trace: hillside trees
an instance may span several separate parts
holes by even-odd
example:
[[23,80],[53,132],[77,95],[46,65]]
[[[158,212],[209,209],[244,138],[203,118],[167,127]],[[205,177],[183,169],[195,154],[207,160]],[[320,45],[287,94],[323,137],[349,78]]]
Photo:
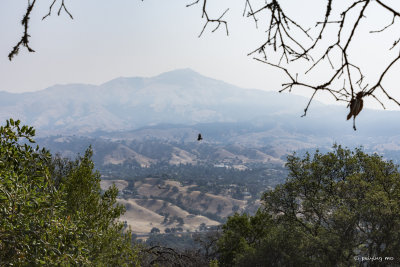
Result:
[[57,265],[119,265],[126,264],[137,265],[139,259],[137,251],[132,247],[130,233],[122,233],[123,223],[116,221],[124,210],[121,206],[116,204],[117,189],[113,187],[101,194],[100,187],[100,174],[95,171],[91,160],[92,152],[90,147],[84,155],[73,161],[52,157],[50,153],[44,149],[40,150],[31,146],[35,130],[31,127],[20,125],[20,121],[10,119],[0,129],[0,265],[36,265],[40,264]]
[[[288,157],[287,167],[290,171],[287,182],[266,193],[262,196],[263,205],[254,216],[236,214],[228,219],[227,223],[223,226],[223,233],[218,245],[222,266],[353,266],[361,263],[361,259],[372,259],[380,256],[385,264],[399,264],[398,252],[400,248],[400,173],[397,166],[391,162],[385,161],[378,155],[367,155],[360,148],[353,151],[336,146],[333,151],[326,154],[316,153],[312,156],[308,154],[301,158],[294,154]],[[369,260],[368,264],[377,264]]]
[[[400,58],[399,49],[400,37],[397,30],[399,25],[400,11],[399,5],[393,2],[389,3],[382,0],[353,0],[344,2],[336,0],[326,0],[319,10],[314,10],[315,3],[305,3],[306,7],[301,15],[288,12],[290,1],[274,0],[261,1],[257,0],[243,0],[244,7],[243,15],[254,21],[255,27],[266,30],[264,40],[261,44],[254,44],[255,49],[248,54],[257,60],[270,66],[280,69],[287,76],[287,81],[283,83],[281,91],[290,91],[295,88],[312,91],[310,100],[304,110],[305,116],[313,99],[318,94],[325,92],[336,101],[348,103],[349,111],[348,119],[353,117],[353,122],[358,114],[362,110],[364,99],[368,97],[379,102],[385,109],[385,102],[393,102],[400,105],[385,86],[385,81],[390,74],[390,70],[397,64]],[[214,0],[197,0],[192,2],[188,2],[187,7],[198,7],[201,12],[201,16],[204,21],[199,37],[211,27],[213,32],[221,28],[229,34],[228,26],[229,22],[225,19],[230,7],[216,16],[212,6]],[[27,8],[21,22],[24,30],[20,40],[12,49],[8,56],[10,60],[18,53],[20,48],[25,47],[30,53],[35,51],[30,46],[29,23],[31,14],[35,8],[36,0],[28,2]],[[63,11],[72,19],[72,14],[67,8],[68,1],[62,0],[53,0],[46,15],[44,13],[43,20],[55,12],[59,15]],[[360,47],[367,52],[388,55],[387,59],[380,59],[379,64],[362,56],[367,63],[360,61]],[[319,15],[310,25],[306,25],[300,18],[313,16],[317,11]],[[376,40],[383,45],[376,48],[368,38],[371,34],[376,36]],[[381,17],[373,15],[381,11],[388,20],[384,23]]]

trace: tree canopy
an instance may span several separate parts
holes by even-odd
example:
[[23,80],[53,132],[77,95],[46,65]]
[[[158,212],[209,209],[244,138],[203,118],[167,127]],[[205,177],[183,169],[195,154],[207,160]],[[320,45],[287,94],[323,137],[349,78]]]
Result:
[[266,193],[262,196],[263,205],[254,216],[234,214],[223,227],[223,233],[218,244],[221,266],[354,266],[363,262],[369,265],[380,264],[399,264],[398,252],[400,248],[400,173],[397,166],[375,154],[371,155],[365,154],[360,148],[353,151],[335,145],[333,152],[323,154],[317,151],[314,155],[306,154],[303,158],[294,154],[288,157],[287,167],[290,171],[287,182]]
[[52,156],[49,151],[32,146],[35,130],[31,127],[21,125],[19,120],[15,121],[10,118],[5,125],[0,127],[0,265],[50,265],[97,265],[120,266],[124,264],[139,265],[138,251],[132,245],[130,232],[123,232],[123,223],[116,221],[125,209],[116,203],[118,189],[114,186],[102,193],[100,189],[100,174],[94,170],[94,165],[91,159],[92,151],[90,147],[84,154],[73,161]]

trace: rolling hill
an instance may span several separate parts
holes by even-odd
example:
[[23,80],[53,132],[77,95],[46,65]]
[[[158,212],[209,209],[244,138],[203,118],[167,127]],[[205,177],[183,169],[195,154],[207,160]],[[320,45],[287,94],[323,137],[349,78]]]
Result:
[[[37,92],[17,94],[0,92],[0,120],[12,117],[35,127],[39,136],[37,143],[65,157],[73,158],[91,145],[94,151],[93,159],[102,176],[103,189],[115,182],[121,191],[119,202],[126,206],[127,212],[122,219],[135,227],[134,232],[143,234],[147,233],[154,227],[164,230],[172,227],[193,231],[202,223],[213,225],[236,210],[254,209],[260,193],[285,180],[284,164],[286,155],[295,151],[302,152],[319,148],[327,151],[335,142],[349,147],[364,146],[368,152],[378,152],[390,159],[400,161],[400,126],[397,122],[400,112],[365,110],[357,117],[357,132],[352,130],[352,121],[345,121],[347,110],[342,107],[324,105],[314,101],[306,117],[300,118],[309,99],[295,95],[241,88],[203,76],[189,69],[181,69],[146,78],[142,77],[118,78],[100,85],[71,84],[54,86]],[[203,141],[196,141],[197,133],[202,133]],[[180,224],[177,218],[183,219],[185,223]]]

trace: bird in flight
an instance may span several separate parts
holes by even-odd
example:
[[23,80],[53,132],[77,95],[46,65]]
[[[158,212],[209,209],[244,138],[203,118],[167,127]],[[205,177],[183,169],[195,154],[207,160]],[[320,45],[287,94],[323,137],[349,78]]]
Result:
[[201,137],[201,133],[199,133],[198,136],[197,141],[199,141],[203,140],[202,135]]

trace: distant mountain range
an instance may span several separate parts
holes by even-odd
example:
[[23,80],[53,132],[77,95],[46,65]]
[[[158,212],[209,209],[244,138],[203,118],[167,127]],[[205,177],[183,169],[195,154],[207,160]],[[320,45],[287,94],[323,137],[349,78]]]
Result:
[[258,90],[247,90],[219,81],[205,77],[189,69],[168,72],[152,78],[118,78],[98,86],[81,84],[56,85],[41,91],[30,93],[14,94],[0,91],[0,119],[4,120],[12,116],[34,126],[42,132],[49,135],[78,133],[85,134],[101,131],[107,132],[125,130],[132,130],[161,123],[178,124],[190,124],[216,122],[267,121],[277,116],[300,114],[306,99],[292,95],[281,95],[277,93]]
[[303,148],[313,146],[330,146],[335,142],[351,146],[362,145],[377,149],[400,149],[400,111],[388,111],[363,110],[357,119],[358,131],[354,132],[352,128],[352,122],[345,120],[347,111],[344,107],[324,105],[316,101],[313,102],[306,117],[300,118],[309,99],[291,94],[280,94],[276,92],[240,88],[220,81],[203,76],[189,69],[180,69],[149,78],[136,77],[132,78],[118,78],[98,86],[81,84],[56,85],[41,91],[17,94],[0,91],[0,121],[12,117],[35,127],[39,136],[83,136],[100,137],[112,140],[154,138],[167,141],[192,141],[198,132],[202,132],[206,142],[227,143],[237,143],[250,146],[262,146],[268,144],[290,149]]

